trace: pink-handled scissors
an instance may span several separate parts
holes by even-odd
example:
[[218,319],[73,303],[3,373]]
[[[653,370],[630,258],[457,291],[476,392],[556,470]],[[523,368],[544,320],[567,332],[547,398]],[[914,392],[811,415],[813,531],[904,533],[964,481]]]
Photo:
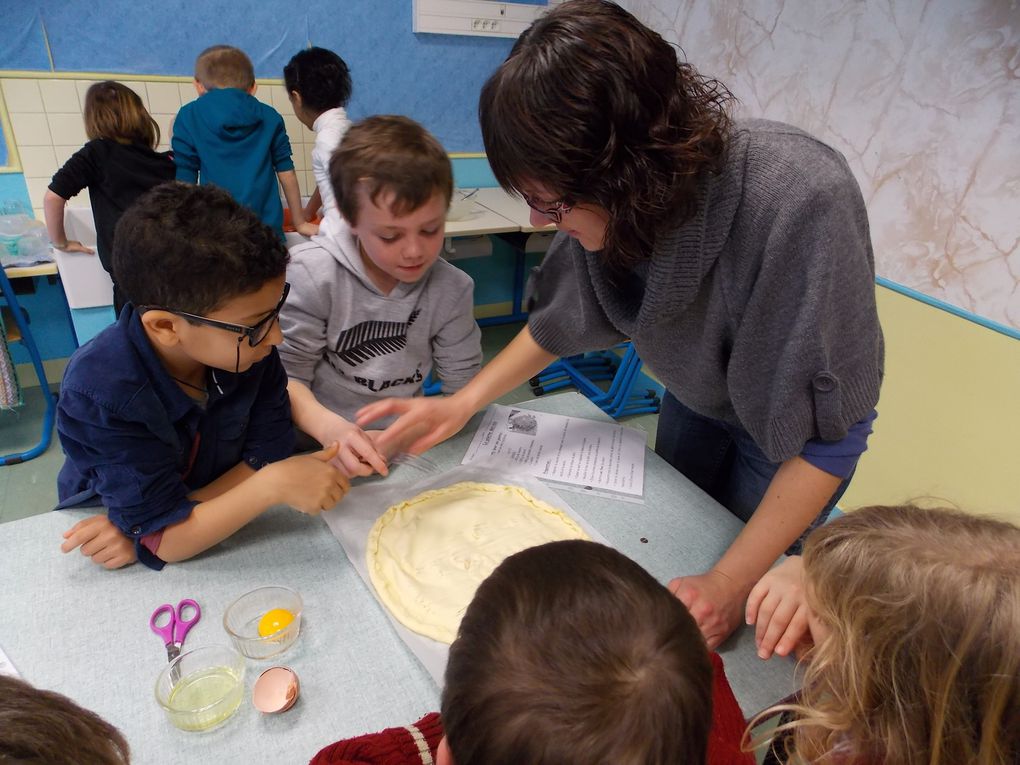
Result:
[[[196,601],[186,597],[180,601],[176,609],[171,604],[164,604],[155,609],[150,618],[150,629],[162,638],[166,646],[168,661],[172,661],[180,655],[183,643],[188,632],[201,618],[201,609]],[[164,617],[168,617],[165,624],[158,624]]]

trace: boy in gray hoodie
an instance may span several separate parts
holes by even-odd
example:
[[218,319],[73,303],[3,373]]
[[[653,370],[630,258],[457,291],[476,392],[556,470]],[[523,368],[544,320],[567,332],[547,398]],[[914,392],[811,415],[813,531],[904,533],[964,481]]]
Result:
[[295,425],[321,443],[339,442],[338,465],[351,476],[386,472],[386,457],[375,448],[371,433],[362,432],[353,422],[357,409],[379,398],[421,396],[424,379],[434,370],[446,395],[458,391],[479,371],[481,363],[480,331],[473,315],[473,281],[467,274],[439,258],[445,235],[445,218],[453,191],[452,167],[443,146],[418,123],[400,116],[375,116],[352,126],[330,161],[330,174],[342,220],[340,225],[291,250],[288,278],[292,290],[279,318],[285,337],[279,351],[289,377],[288,387]]

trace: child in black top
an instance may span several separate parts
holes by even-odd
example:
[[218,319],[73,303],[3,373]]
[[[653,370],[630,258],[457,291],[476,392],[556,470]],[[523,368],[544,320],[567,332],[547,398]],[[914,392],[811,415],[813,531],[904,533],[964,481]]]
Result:
[[64,209],[68,199],[88,187],[96,227],[98,255],[103,266],[114,280],[114,306],[118,315],[124,301],[118,289],[111,265],[114,229],[122,213],[144,192],[161,183],[174,178],[175,168],[169,152],[155,152],[160,136],[158,125],[148,113],[138,95],[125,85],[112,81],[104,81],[91,85],[86,94],[83,117],[89,142],[73,155],[54,176],[44,198],[44,209],[47,228],[53,246],[62,251],[92,253],[92,249],[77,241],[67,239],[64,227]]

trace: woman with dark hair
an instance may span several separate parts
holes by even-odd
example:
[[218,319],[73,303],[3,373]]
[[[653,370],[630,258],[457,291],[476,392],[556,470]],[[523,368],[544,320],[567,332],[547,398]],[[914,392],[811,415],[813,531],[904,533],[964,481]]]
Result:
[[554,222],[560,231],[535,275],[529,325],[467,386],[452,397],[379,402],[362,410],[359,425],[393,413],[402,415],[380,439],[380,448],[416,438],[409,449],[420,452],[458,431],[474,412],[532,376],[557,357],[603,348],[628,338],[666,387],[655,446],[658,453],[747,524],[710,572],[675,579],[669,586],[693,613],[711,647],[725,639],[741,620],[743,602],[758,579],[784,551],[797,552],[804,532],[825,519],[845,489],[871,431],[883,370],[883,345],[874,296],[874,264],[864,200],[842,155],[797,128],[773,122],[730,120],[726,87],[679,61],[673,47],[619,6],[604,0],[571,0],[546,13],[527,30],[481,92],[480,117],[489,163],[502,186],[523,196],[536,223]]

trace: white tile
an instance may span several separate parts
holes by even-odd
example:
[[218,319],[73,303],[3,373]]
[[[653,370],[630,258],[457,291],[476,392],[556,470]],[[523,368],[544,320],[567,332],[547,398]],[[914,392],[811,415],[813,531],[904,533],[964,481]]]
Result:
[[148,82],[144,84],[147,90],[149,102],[149,110],[151,114],[176,114],[181,104],[180,90],[177,82]]
[[24,113],[12,112],[10,116],[16,143],[19,147],[24,146],[45,146],[51,144],[49,128],[46,115],[42,113]]
[[39,80],[39,86],[45,110],[49,113],[81,113],[82,109],[75,84],[72,80],[55,79],[53,80]]
[[47,114],[47,120],[54,145],[84,144],[87,140],[83,119],[81,113],[75,114]]
[[43,207],[44,196],[50,182],[51,178],[27,178],[26,176],[25,181],[33,208],[38,207]]
[[161,144],[169,144],[172,136],[172,125],[176,114],[152,114],[153,118],[159,127]]
[[45,216],[43,208],[39,207],[40,208],[33,208],[33,215],[35,219],[41,221],[45,221]]
[[310,168],[309,167],[306,161],[305,153],[301,149],[301,145],[292,145],[292,158],[294,162],[295,168],[299,172]]
[[181,105],[187,104],[196,99],[198,95],[193,82],[186,83],[178,83],[178,87],[180,96],[180,101]]
[[263,103],[273,106],[271,90],[271,86],[259,84],[254,95],[259,100]]
[[4,79],[2,83],[3,94],[9,112],[43,112],[44,108],[37,81],[33,79]]
[[304,143],[295,148],[294,154],[300,153],[303,156],[305,165],[304,169],[311,171],[313,169],[312,158],[312,153],[313,145],[308,143]]
[[147,110],[151,112],[146,88],[146,84],[144,81],[128,80],[117,80],[122,84],[130,88],[136,92],[141,99],[143,104]]
[[58,166],[62,166],[76,152],[83,147],[80,143],[75,145],[55,145],[53,149],[56,161]]
[[260,91],[264,88],[270,91],[273,107],[282,115],[294,115],[293,108],[290,102],[285,89],[282,85],[265,85],[260,87]]
[[19,148],[19,152],[23,173],[27,177],[44,177],[51,178],[59,167],[52,146],[24,146]]
[[86,100],[87,90],[94,84],[99,81],[95,80],[76,80],[74,83],[77,91],[82,110],[83,111]]
[[285,115],[283,118],[288,137],[293,149],[301,140],[303,127],[297,117],[292,115]]

